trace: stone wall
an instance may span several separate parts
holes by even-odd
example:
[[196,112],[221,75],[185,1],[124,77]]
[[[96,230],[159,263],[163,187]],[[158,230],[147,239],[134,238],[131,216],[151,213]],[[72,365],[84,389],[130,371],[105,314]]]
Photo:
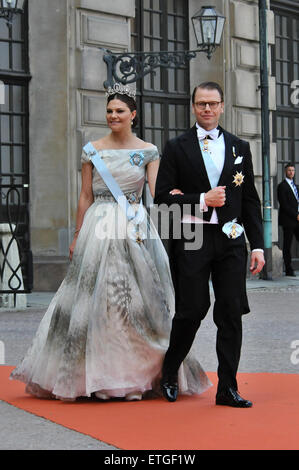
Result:
[[[29,0],[29,52],[31,80],[29,90],[29,107],[30,119],[29,123],[30,185],[30,207],[31,241],[34,258],[34,288],[40,290],[40,282],[44,283],[47,279],[51,283],[51,278],[56,277],[55,265],[57,260],[67,256],[68,246],[68,114],[67,110],[68,94],[67,82],[68,78],[67,61],[67,3],[56,0],[41,3],[40,0]],[[52,259],[51,270],[42,270],[48,257]]]
[[38,0],[29,0],[29,50],[31,79],[29,100],[30,112],[30,186],[31,240],[34,259],[34,290],[55,291],[65,275],[68,265],[68,249],[73,237],[77,204],[80,191],[81,175],[80,157],[82,145],[90,139],[97,139],[107,132],[105,120],[105,99],[103,83],[106,78],[106,66],[103,61],[101,47],[116,51],[128,50],[130,42],[130,19],[135,13],[135,0],[112,1],[108,0],[54,0],[50,2]]
[[[262,182],[262,152],[261,129],[261,111],[259,39],[259,9],[258,0],[247,1],[243,0],[230,0],[230,6],[226,8],[229,19],[229,32],[226,41],[230,43],[227,47],[230,51],[230,67],[227,71],[227,87],[230,83],[231,93],[231,118],[232,128],[235,133],[249,142],[251,147],[256,184],[261,200],[263,191]],[[274,23],[274,13],[268,9],[267,22],[268,29],[267,33],[269,46],[268,54],[269,78],[270,139],[270,171],[271,177],[275,176],[277,171],[277,165],[276,144],[272,142],[272,113],[276,108],[276,98],[275,79],[271,75],[271,65],[270,46],[275,44]],[[282,259],[280,250],[276,248],[273,250],[272,277],[281,276],[282,268]],[[278,213],[277,209],[272,209],[272,243],[278,242]],[[272,202],[273,200],[273,178],[271,182]]]

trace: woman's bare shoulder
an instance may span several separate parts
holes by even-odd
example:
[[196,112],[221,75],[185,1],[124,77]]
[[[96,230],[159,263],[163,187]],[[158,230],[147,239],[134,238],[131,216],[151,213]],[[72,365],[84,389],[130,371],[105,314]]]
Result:
[[[95,141],[90,142],[95,148],[97,150],[113,149],[116,148],[116,147],[109,137],[110,136],[105,136]],[[127,145],[124,146],[124,148],[148,149],[152,148],[153,149],[157,148],[152,143],[146,142],[141,139],[137,137],[135,139],[128,141]]]
[[136,144],[136,148],[144,149],[149,148],[154,148],[152,149],[156,148],[156,146],[149,142],[146,142],[141,139],[137,138]]
[[106,136],[94,141],[91,142],[91,143],[95,148],[97,150],[101,150],[107,148],[107,138]]

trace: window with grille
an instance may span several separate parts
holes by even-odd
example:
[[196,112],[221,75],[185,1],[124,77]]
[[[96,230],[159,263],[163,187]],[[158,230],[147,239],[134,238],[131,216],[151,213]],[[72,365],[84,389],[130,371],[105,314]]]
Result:
[[[299,80],[299,5],[297,1],[287,0],[289,1],[271,1],[271,7],[275,15],[275,44],[272,48],[272,72],[276,79],[276,110],[273,114],[273,138],[277,145],[277,174],[274,180],[274,201],[277,208],[278,206],[276,188],[279,183],[285,176],[284,168],[287,163],[293,164],[296,170],[296,174],[295,178],[298,185],[299,177],[299,105],[291,98],[294,93],[293,83]],[[293,257],[299,258],[299,248],[294,247]]]
[[0,173],[2,180],[2,184],[9,184],[14,182],[15,184],[28,183],[29,172],[28,171],[28,82],[30,78],[28,71],[27,22],[25,14],[17,13],[14,17],[11,26],[7,26],[5,18],[0,18],[0,78],[3,88],[3,99],[0,105]]
[[[189,64],[177,66],[172,66],[165,68],[156,68],[154,74],[149,74],[137,82],[138,105],[140,120],[138,131],[140,136],[147,141],[154,143],[161,153],[166,141],[185,131],[189,126],[189,108],[190,104],[189,83]],[[179,51],[188,50],[189,46],[188,33],[188,2],[184,0],[136,0],[136,15],[132,25],[132,50],[137,51],[153,52],[164,51]]]
[[28,41],[27,37],[28,31],[28,18],[27,7],[23,13],[18,13],[14,15],[11,25],[8,26],[4,18],[0,18],[0,84],[1,88],[0,117],[0,189],[1,193],[0,202],[0,224],[9,223],[16,227],[15,235],[19,247],[24,284],[26,289],[30,289],[31,280],[29,280],[29,257],[31,262],[29,227],[29,173],[28,136],[29,132],[28,91],[28,86],[30,78],[28,67]]
[[275,15],[275,45],[272,50],[272,72],[275,76],[276,80],[276,100],[277,110],[274,116],[274,137],[277,144],[277,159],[278,165],[277,182],[284,178],[284,167],[286,163],[292,163],[296,166],[297,174],[299,174],[299,104],[293,103],[291,98],[294,91],[292,87],[293,82],[299,79],[299,6],[297,2],[297,16],[293,11],[276,6],[284,2],[272,2]]

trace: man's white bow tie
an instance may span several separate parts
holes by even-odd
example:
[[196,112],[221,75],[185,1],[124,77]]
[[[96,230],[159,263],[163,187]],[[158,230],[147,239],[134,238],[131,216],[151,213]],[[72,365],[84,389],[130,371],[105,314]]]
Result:
[[197,135],[199,140],[203,140],[204,139],[208,136],[213,140],[216,140],[219,136],[219,130],[216,128],[209,131],[204,130],[206,129],[201,128],[197,128]]

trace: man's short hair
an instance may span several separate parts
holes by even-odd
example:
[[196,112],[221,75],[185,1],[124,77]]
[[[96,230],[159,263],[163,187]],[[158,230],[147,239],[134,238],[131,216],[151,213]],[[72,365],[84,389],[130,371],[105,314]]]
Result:
[[284,168],[285,170],[290,167],[291,167],[295,168],[295,165],[291,163],[287,163],[289,164],[286,164]]
[[221,102],[225,101],[224,100],[224,95],[223,91],[221,87],[218,83],[210,81],[205,81],[207,82],[203,82],[194,88],[192,95],[192,102],[194,105],[195,99],[195,95],[198,88],[202,89],[217,90],[219,93],[221,98]]

